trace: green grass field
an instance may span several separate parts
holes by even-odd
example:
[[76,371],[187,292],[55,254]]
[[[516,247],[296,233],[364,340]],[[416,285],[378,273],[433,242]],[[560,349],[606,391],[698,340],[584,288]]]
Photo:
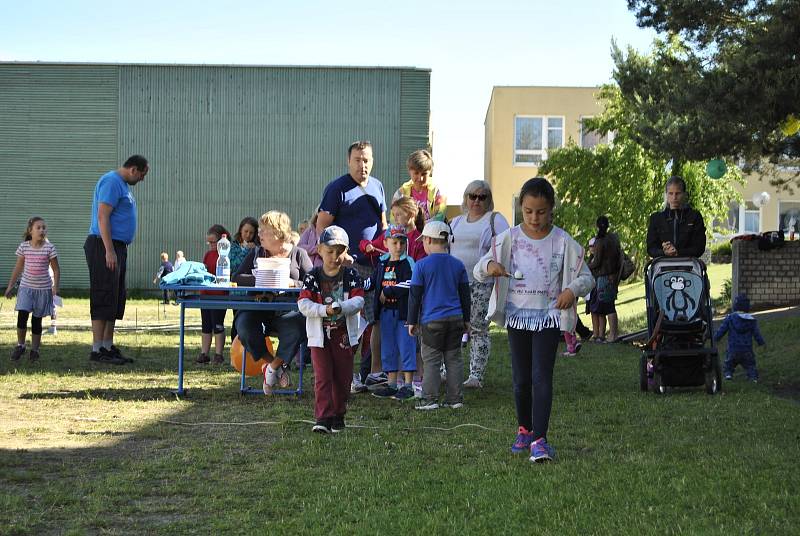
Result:
[[[87,300],[71,299],[61,316],[58,336],[46,336],[40,362],[12,364],[7,357],[13,343],[12,300],[0,300],[0,347],[5,354],[0,361],[0,534],[146,534],[313,533],[342,534],[383,532],[440,534],[481,533],[586,534],[793,534],[800,514],[800,410],[800,375],[797,371],[799,318],[787,318],[761,323],[768,346],[757,352],[762,381],[752,385],[740,374],[715,397],[699,389],[674,390],[662,397],[638,392],[638,349],[624,345],[586,345],[577,358],[558,358],[550,440],[557,447],[557,463],[537,466],[508,452],[516,430],[507,346],[503,332],[496,330],[485,389],[467,392],[464,409],[417,413],[411,405],[356,394],[350,401],[347,431],[334,437],[310,433],[313,398],[238,396],[238,374],[228,367],[208,368],[188,362],[186,380],[189,396],[179,400],[169,393],[176,381],[177,332],[128,328],[116,340],[137,361],[129,367],[93,365],[87,359],[90,336],[81,319],[86,317]],[[178,308],[168,306],[166,322],[154,299],[133,301],[141,327],[175,323]],[[633,324],[639,301],[632,296],[619,310],[629,309]],[[193,333],[188,340],[193,355],[200,336]],[[633,284],[620,295],[636,292]]]

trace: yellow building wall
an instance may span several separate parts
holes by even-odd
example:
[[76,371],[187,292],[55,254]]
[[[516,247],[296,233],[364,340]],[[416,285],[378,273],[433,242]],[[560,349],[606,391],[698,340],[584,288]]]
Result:
[[596,98],[597,87],[527,87],[494,87],[485,120],[485,148],[484,171],[486,179],[491,185],[496,210],[502,213],[509,222],[513,222],[514,209],[513,204],[514,197],[527,179],[537,176],[539,166],[514,164],[515,117],[519,115],[564,117],[564,145],[571,140],[580,144],[580,121],[582,117],[594,116],[600,113],[602,109]]
[[[502,213],[509,222],[513,223],[514,211],[513,201],[524,181],[538,175],[538,166],[514,164],[515,117],[520,115],[541,116],[560,116],[564,118],[564,145],[571,139],[580,144],[580,118],[598,115],[603,110],[597,99],[598,87],[549,87],[527,86],[509,87],[497,86],[493,89],[485,120],[484,174],[486,179],[491,185],[496,210]],[[781,201],[800,202],[800,195],[781,191],[770,185],[768,178],[760,180],[758,175],[752,174],[745,177],[747,183],[736,187],[745,201],[751,201],[754,194],[766,191],[772,200],[760,210],[760,231],[778,230],[779,226],[779,209]]]
[[[761,232],[768,231],[774,231],[780,229],[779,213],[781,202],[800,202],[800,197],[796,190],[794,194],[778,189],[770,184],[768,175],[762,178],[760,174],[753,173],[745,176],[745,184],[736,188],[742,195],[744,202],[752,201],[753,195],[763,192],[767,192],[770,197],[770,201],[760,209],[759,221],[760,225],[759,229]],[[800,220],[798,223],[800,227]]]

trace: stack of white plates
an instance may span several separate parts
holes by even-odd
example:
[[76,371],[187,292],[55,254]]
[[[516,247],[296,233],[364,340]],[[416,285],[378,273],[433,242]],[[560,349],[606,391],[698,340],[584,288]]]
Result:
[[258,269],[253,271],[255,278],[255,283],[257,287],[285,288],[289,287],[290,281],[289,273],[290,261],[288,258],[257,258]]

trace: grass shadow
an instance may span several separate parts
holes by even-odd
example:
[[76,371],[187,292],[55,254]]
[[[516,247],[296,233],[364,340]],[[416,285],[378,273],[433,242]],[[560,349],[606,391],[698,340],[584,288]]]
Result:
[[[348,424],[362,426],[331,437],[309,433],[314,398],[239,396],[236,374],[208,367],[187,369],[188,397],[177,399],[168,395],[176,379],[174,337],[153,340],[143,354],[155,356],[133,367],[89,371],[83,345],[65,348],[62,367],[47,365],[36,374],[5,373],[0,394],[0,525],[5,533],[170,534],[269,532],[347,534],[374,531],[376,518],[391,532],[472,533],[530,530],[530,511],[537,511],[537,525],[544,533],[645,533],[660,525],[718,534],[729,532],[791,533],[798,513],[797,500],[785,490],[798,487],[796,441],[800,418],[769,396],[770,380],[779,374],[796,385],[799,376],[791,358],[777,351],[758,385],[735,384],[723,396],[709,397],[700,388],[646,397],[638,391],[638,350],[626,345],[585,345],[578,357],[557,359],[554,412],[551,421],[552,441],[558,445],[559,464],[535,465],[508,452],[516,432],[506,335],[495,331],[484,389],[465,392],[466,404],[461,410],[415,411],[411,405],[360,395],[350,398]],[[800,326],[787,322],[765,329],[765,337],[776,337]],[[743,427],[759,437],[758,445],[740,431]],[[796,353],[798,341],[791,341],[785,350]],[[772,471],[763,471],[755,461],[768,464]],[[547,493],[530,494],[530,489],[548,489]],[[702,517],[692,506],[703,503]],[[519,500],[496,501],[499,495]],[[674,499],[663,502],[665,490]]]

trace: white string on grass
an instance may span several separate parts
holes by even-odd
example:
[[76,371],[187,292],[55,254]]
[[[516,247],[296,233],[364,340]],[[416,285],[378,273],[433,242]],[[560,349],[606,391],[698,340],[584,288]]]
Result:
[[[181,426],[243,426],[266,425],[280,425],[292,423],[315,424],[315,421],[300,419],[293,419],[286,421],[262,421],[240,422],[185,422],[166,420],[157,420],[156,422]],[[444,427],[424,426],[417,428],[423,430],[452,431],[464,427],[472,427],[494,432],[499,431],[479,424],[469,423],[463,423],[452,427]],[[379,429],[380,427],[374,426],[347,424],[346,428]],[[412,427],[406,427],[403,429],[411,431],[416,430]]]

